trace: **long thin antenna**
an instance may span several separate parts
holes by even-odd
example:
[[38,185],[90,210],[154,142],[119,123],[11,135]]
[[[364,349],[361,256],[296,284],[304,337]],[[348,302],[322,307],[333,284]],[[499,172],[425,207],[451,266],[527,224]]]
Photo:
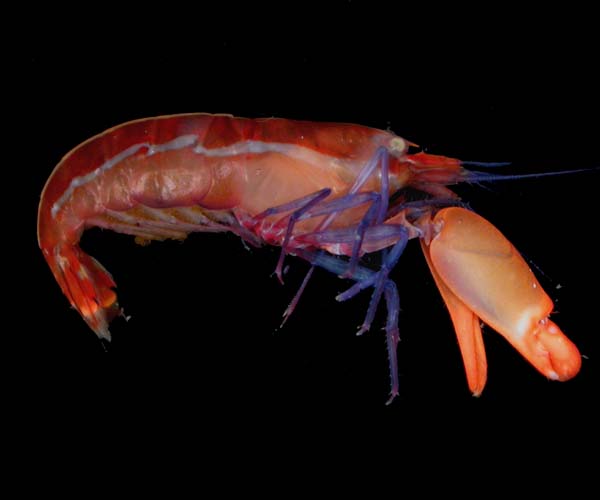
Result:
[[600,169],[600,167],[588,168],[571,170],[567,170],[552,172],[546,172],[531,174],[492,174],[487,172],[473,171],[466,171],[464,175],[464,182],[500,181],[507,180],[515,180],[529,178],[536,178],[554,176],[596,171]]
[[489,162],[469,161],[461,161],[461,164],[467,166],[474,166],[488,168],[493,168],[507,166],[511,165],[511,162]]

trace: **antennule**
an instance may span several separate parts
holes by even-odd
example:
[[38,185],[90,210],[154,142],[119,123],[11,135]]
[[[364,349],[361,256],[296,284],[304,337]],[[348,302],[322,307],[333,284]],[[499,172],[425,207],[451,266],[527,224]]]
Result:
[[487,172],[473,171],[465,170],[463,174],[464,178],[464,182],[476,182],[493,181],[514,180],[530,178],[536,178],[554,176],[571,174],[595,171],[600,169],[600,167],[589,168],[570,170],[565,170],[553,172],[548,172],[525,174],[491,174]]

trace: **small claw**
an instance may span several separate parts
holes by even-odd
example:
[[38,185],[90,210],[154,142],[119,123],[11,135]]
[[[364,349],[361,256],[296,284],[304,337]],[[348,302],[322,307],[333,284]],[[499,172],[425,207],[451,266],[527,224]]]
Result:
[[394,400],[399,394],[400,393],[396,390],[391,392],[389,397],[385,404],[386,404],[386,406],[391,404]]
[[283,319],[280,327],[283,327],[295,309],[305,289],[307,284],[311,277],[314,271],[314,265],[312,265],[309,270],[302,283],[299,289],[286,309],[283,314]]
[[367,325],[363,323],[359,329],[358,329],[356,334],[357,336],[361,336],[365,333],[369,331],[370,327],[370,325]]
[[279,281],[282,285],[284,284],[283,277],[283,267],[285,256],[285,250],[286,249],[282,248],[275,270],[275,274]]

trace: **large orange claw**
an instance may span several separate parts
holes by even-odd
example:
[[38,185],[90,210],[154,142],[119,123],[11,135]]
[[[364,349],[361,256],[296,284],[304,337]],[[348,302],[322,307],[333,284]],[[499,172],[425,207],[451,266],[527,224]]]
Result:
[[422,245],[427,261],[451,315],[461,348],[470,389],[476,396],[482,391],[486,380],[486,362],[478,317],[501,334],[536,368],[551,380],[568,380],[578,373],[581,363],[581,357],[576,347],[548,317],[553,308],[553,304],[522,257],[511,243],[488,221],[472,212],[453,206],[439,211],[431,223],[434,235],[429,242]]

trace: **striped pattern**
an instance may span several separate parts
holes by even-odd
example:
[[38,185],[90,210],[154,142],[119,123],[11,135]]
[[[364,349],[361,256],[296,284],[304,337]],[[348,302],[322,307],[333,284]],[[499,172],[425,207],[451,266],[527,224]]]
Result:
[[336,158],[320,153],[309,148],[287,143],[267,142],[252,140],[244,141],[224,147],[214,148],[208,148],[198,143],[198,135],[183,135],[165,143],[153,145],[149,143],[135,144],[106,161],[86,175],[73,178],[66,190],[52,206],[51,214],[54,219],[63,206],[69,202],[76,189],[86,185],[141,151],[146,148],[145,156],[149,157],[161,152],[172,151],[192,147],[194,153],[208,157],[231,157],[250,154],[255,155],[273,153],[278,153],[293,159],[315,165],[329,164],[333,167],[342,166],[349,161]]

